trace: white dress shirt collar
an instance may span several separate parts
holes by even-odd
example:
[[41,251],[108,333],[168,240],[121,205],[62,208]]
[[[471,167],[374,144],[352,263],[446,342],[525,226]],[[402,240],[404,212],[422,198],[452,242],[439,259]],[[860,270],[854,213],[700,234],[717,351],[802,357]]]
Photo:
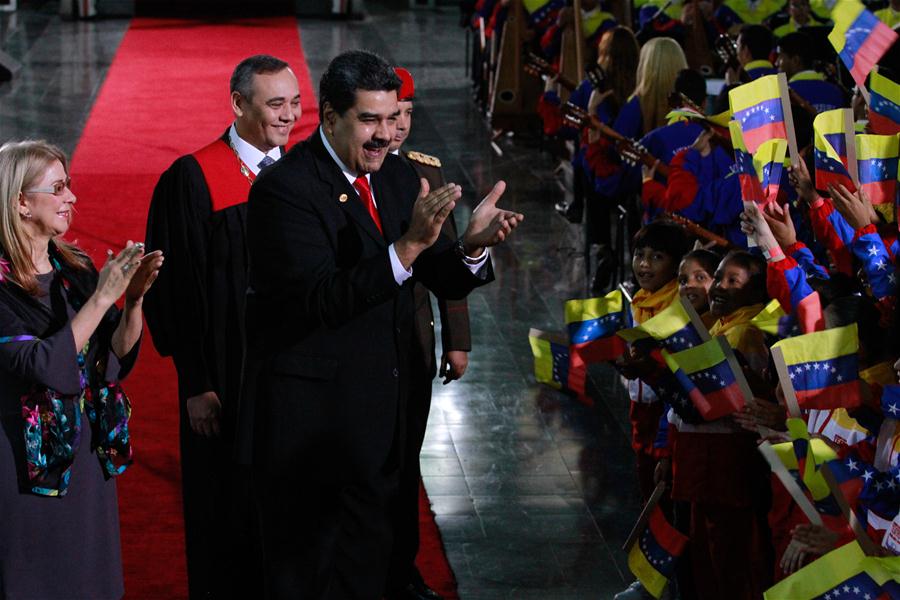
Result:
[[254,146],[242,139],[237,132],[234,122],[229,129],[229,138],[233,147],[237,152],[239,157],[254,175],[258,175],[260,170],[259,164],[266,155],[276,161],[281,158],[282,152],[280,147],[275,147],[267,153],[264,153]]
[[[353,173],[343,162],[338,156],[329,142],[321,126],[319,128],[319,133],[326,150],[338,166],[351,185],[352,185],[357,178],[357,174]],[[371,184],[370,174],[366,173],[365,177]]]

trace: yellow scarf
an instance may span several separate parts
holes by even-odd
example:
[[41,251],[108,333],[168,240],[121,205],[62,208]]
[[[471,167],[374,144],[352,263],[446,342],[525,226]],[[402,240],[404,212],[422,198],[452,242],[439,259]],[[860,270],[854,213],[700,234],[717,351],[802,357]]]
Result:
[[725,337],[731,347],[743,355],[754,370],[759,371],[766,366],[768,355],[768,349],[766,345],[764,332],[758,329],[751,321],[763,308],[763,303],[743,307],[720,319],[709,329],[712,336],[720,335]]
[[674,279],[655,292],[649,292],[643,289],[639,290],[634,296],[631,305],[635,323],[639,324],[653,317],[671,304],[677,298],[679,290],[677,279]]

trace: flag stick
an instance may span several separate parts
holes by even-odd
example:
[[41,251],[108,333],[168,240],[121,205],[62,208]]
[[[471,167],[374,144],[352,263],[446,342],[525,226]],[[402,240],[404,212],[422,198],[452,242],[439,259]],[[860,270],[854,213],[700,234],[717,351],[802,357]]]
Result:
[[789,415],[800,419],[801,415],[799,405],[794,388],[793,388],[786,362],[783,355],[781,347],[772,347],[771,353],[775,367],[780,381],[782,385],[782,389]]
[[809,499],[800,488],[795,479],[793,478],[775,452],[772,446],[768,441],[764,441],[758,447],[759,451],[764,457],[773,472],[808,519],[812,524],[822,526],[823,522],[820,515]]
[[656,506],[664,493],[666,487],[665,482],[659,482],[653,492],[650,498],[647,502],[632,530],[623,546],[623,550],[628,553],[636,542],[647,523],[653,510]]
[[734,374],[736,383],[741,391],[745,398],[745,403],[750,403],[754,397],[751,389],[747,381],[743,371],[730,345],[724,336],[719,335],[715,338],[718,342],[720,347]]
[[870,94],[868,89],[864,86],[860,87],[859,88],[860,92],[863,97],[867,107],[871,106]]
[[789,95],[789,91],[786,74],[781,71],[777,76],[784,116],[785,128],[787,136],[788,146],[791,159],[791,165],[796,167],[801,159],[798,149]]
[[855,513],[852,509],[847,501],[827,463],[820,465],[821,472],[831,492],[838,504],[851,527],[858,542],[864,553],[868,556],[873,556],[877,554],[877,547],[860,523]]
[[853,110],[849,108],[842,109],[843,115],[845,142],[846,154],[848,163],[847,165],[849,174],[855,186],[859,189],[858,170],[858,164],[856,158],[856,150],[855,123],[853,117]]
[[633,302],[632,297],[629,293],[626,287],[621,283],[617,285],[619,290],[623,295],[623,297],[627,300],[629,304]]
[[679,296],[680,301],[689,317],[692,324],[698,332],[703,342],[711,341],[711,336],[706,326],[697,312],[690,302],[683,296]]

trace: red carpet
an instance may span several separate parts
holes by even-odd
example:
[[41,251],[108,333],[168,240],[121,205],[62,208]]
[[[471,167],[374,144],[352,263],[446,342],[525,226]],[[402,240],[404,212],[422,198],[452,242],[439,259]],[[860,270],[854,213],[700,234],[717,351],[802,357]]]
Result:
[[[227,85],[232,69],[242,58],[259,53],[273,54],[289,62],[299,80],[303,114],[291,140],[303,139],[317,126],[317,105],[294,18],[270,18],[217,23],[135,18],[124,38],[97,99],[72,160],[73,187],[78,199],[78,214],[69,237],[91,253],[99,267],[108,248],[118,249],[129,239],[142,240],[151,193],[160,174],[179,156],[196,150],[221,135],[232,119]],[[136,460],[118,484],[125,579],[127,597],[159,600],[187,597],[178,448],[178,410],[175,372],[170,360],[160,358],[146,337],[140,362],[126,384],[135,409],[131,424]],[[426,577],[435,587],[455,596],[453,579],[432,517],[427,519],[430,533],[423,532],[423,548],[429,548]]]
[[455,578],[446,557],[444,550],[440,532],[436,524],[424,486],[420,484],[419,505],[420,539],[420,547],[416,562],[417,567],[428,585],[440,594],[447,600],[458,600]]

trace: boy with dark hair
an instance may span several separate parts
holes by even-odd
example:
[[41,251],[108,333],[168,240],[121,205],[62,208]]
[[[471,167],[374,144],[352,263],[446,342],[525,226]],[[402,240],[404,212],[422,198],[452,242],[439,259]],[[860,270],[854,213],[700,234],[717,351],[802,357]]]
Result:
[[817,112],[821,112],[838,108],[849,107],[849,100],[839,87],[825,80],[825,76],[814,70],[813,65],[815,58],[815,41],[803,32],[794,32],[786,35],[778,41],[778,57],[776,63],[778,69],[787,75],[790,88],[815,108]]

